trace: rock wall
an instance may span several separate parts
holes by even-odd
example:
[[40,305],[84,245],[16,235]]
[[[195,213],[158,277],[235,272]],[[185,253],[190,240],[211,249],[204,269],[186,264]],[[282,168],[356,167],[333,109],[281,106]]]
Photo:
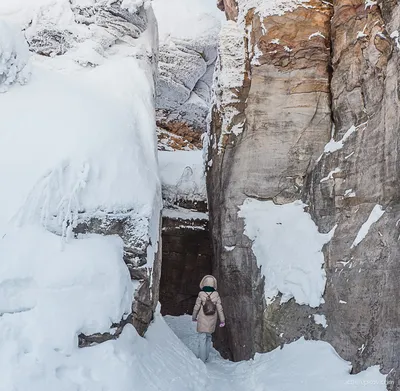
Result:
[[[332,4],[320,1],[294,1],[258,2],[256,8],[246,8],[247,1],[239,1],[234,13],[231,0],[221,4],[232,21],[224,27],[220,37],[220,52],[209,144],[209,160],[213,162],[207,173],[211,226],[216,263],[216,272],[229,321],[226,335],[220,337],[221,344],[229,349],[225,352],[236,360],[251,357],[255,351],[265,351],[302,336],[325,339],[332,343],[342,357],[352,361],[356,372],[376,363],[397,382],[399,363],[398,301],[398,229],[399,211],[398,160],[399,98],[397,90],[400,11],[396,2],[373,2],[338,0]],[[302,198],[309,206],[309,210],[320,231],[326,233],[337,225],[333,238],[324,250],[327,282],[323,305],[316,309],[290,301],[280,306],[279,299],[267,306],[263,294],[263,280],[248,238],[244,234],[243,220],[237,217],[238,208],[247,197],[283,204]],[[364,239],[355,241],[363,225],[381,206],[384,211],[383,216],[371,226]],[[316,310],[325,315],[328,325],[326,329],[314,323],[312,316]],[[237,78],[228,77],[229,69],[235,69]],[[234,251],[226,251],[225,246],[235,246]]]
[[[331,25],[333,49],[332,54],[333,71],[331,84],[332,100],[332,112],[335,125],[335,140],[342,139],[351,127],[355,126],[356,130],[346,140],[342,149],[323,155],[311,174],[305,193],[310,202],[313,214],[322,231],[338,223],[334,238],[326,248],[325,255],[328,280],[326,289],[324,310],[332,327],[327,329],[326,337],[344,358],[352,360],[356,372],[374,364],[380,364],[385,374],[391,371],[391,378],[395,380],[394,389],[398,388],[399,368],[399,316],[397,306],[399,272],[397,265],[399,254],[397,223],[399,219],[399,188],[398,184],[399,166],[398,133],[399,129],[398,62],[397,30],[400,24],[399,9],[394,3],[386,2],[379,7],[375,4],[366,5],[363,1],[337,1],[334,5],[334,13]],[[382,217],[372,227],[364,240],[354,247],[355,237],[376,206],[381,205],[385,211]],[[321,183],[321,178],[338,167],[341,171],[329,181]],[[339,300],[346,301],[346,305],[341,304]]]
[[[163,149],[169,150],[184,149],[188,150],[201,148],[201,134],[206,131],[206,118],[209,112],[211,92],[215,62],[217,57],[218,33],[220,29],[220,22],[223,18],[223,14],[215,7],[212,1],[172,0],[167,4],[162,0],[154,0],[153,5],[159,24],[160,49],[159,54],[158,76],[156,95],[156,103],[158,134]],[[166,140],[172,137],[172,142]],[[182,140],[177,142],[177,138]]]

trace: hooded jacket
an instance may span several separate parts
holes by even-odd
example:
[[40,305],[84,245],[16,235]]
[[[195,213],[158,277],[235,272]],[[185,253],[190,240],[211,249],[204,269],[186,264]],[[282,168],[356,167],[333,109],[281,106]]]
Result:
[[[220,322],[225,322],[225,318],[220,297],[217,291],[217,281],[214,277],[210,275],[206,275],[200,282],[200,289],[202,289],[206,286],[214,287],[215,291],[210,294],[203,291],[199,292],[193,311],[193,315],[192,316],[193,320],[197,320],[197,332],[202,333],[213,333],[215,330],[217,322],[217,318],[219,317]],[[216,304],[217,312],[213,315],[205,315],[203,311],[203,305],[205,304],[208,294],[211,300]]]

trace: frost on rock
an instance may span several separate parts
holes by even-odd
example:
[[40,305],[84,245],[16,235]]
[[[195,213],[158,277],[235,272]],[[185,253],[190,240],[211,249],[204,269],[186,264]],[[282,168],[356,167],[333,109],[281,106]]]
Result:
[[276,15],[282,15],[288,12],[290,12],[302,5],[306,6],[309,0],[243,0],[238,2],[239,10],[238,17],[238,21],[240,24],[245,23],[245,19],[247,14],[249,10],[254,9],[254,12],[262,18],[269,16]]
[[[149,0],[117,0],[113,1],[93,0],[80,0],[72,2],[61,0],[21,0],[17,3],[13,0],[3,0],[0,6],[0,16],[10,20],[23,30],[32,52],[51,59],[63,56],[63,60],[46,62],[43,58],[39,60],[53,69],[57,68],[69,72],[73,69],[73,65],[67,61],[86,67],[95,67],[104,63],[110,54],[114,54],[122,49],[126,50],[121,43],[131,44],[130,54],[144,56],[143,50],[139,50],[139,43],[133,41],[139,39],[146,29],[152,16],[149,6]],[[152,57],[154,53],[149,52],[147,56]]]
[[265,295],[267,303],[271,303],[280,292],[282,294],[281,303],[285,303],[292,298],[299,304],[304,304],[317,308],[323,301],[322,296],[325,290],[326,274],[323,267],[324,259],[322,248],[332,237],[334,231],[328,234],[320,234],[310,215],[304,211],[305,205],[299,201],[284,205],[276,205],[271,201],[261,201],[247,198],[240,208],[238,216],[244,218],[245,226],[245,233],[253,242],[252,248],[258,264],[265,279]]
[[29,48],[21,32],[4,21],[0,19],[0,93],[7,91],[9,87],[15,83],[24,84],[28,81],[30,74],[28,66],[27,66],[29,58]]
[[356,247],[367,235],[372,225],[378,221],[382,216],[384,213],[384,211],[381,205],[375,205],[370,214],[367,220],[361,227],[354,241],[351,246],[351,248]]
[[160,124],[165,126],[170,122],[179,122],[184,123],[194,130],[201,132],[205,131],[205,120],[209,109],[212,80],[217,54],[218,35],[223,14],[217,8],[213,0],[198,1],[194,0],[153,0],[153,7],[158,21],[160,37],[159,66],[159,78],[157,83],[156,106],[158,112],[157,117]]
[[240,113],[236,105],[240,102],[237,95],[237,91],[243,87],[246,69],[246,58],[244,37],[240,28],[234,21],[228,21],[222,27],[219,37],[219,56],[216,67],[216,74],[213,86],[214,90],[216,108],[221,113],[222,117],[221,133],[218,145],[219,151],[223,146],[223,140],[225,135],[232,133],[236,135],[242,134],[244,122],[237,122],[236,118]]

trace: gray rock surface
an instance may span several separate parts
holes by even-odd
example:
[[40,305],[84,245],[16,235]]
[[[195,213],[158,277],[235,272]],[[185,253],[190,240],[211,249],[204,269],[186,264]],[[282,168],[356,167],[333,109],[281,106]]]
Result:
[[[338,0],[331,6],[326,2],[311,1],[307,7],[299,7],[280,15],[260,15],[263,11],[246,10],[243,22],[236,25],[247,36],[249,48],[241,58],[237,52],[225,51],[240,71],[244,62],[249,76],[243,75],[239,88],[232,79],[215,97],[209,143],[209,158],[213,162],[207,177],[210,206],[210,220],[216,258],[215,272],[220,281],[222,299],[229,315],[227,335],[220,335],[219,342],[224,353],[236,360],[251,357],[255,351],[266,351],[302,336],[329,341],[342,357],[352,362],[354,373],[378,363],[384,373],[389,373],[388,388],[394,390],[399,389],[399,313],[398,309],[399,283],[398,259],[399,255],[399,150],[398,146],[399,110],[398,86],[400,9],[396,1],[381,1],[376,4],[361,1]],[[251,248],[252,244],[243,233],[243,221],[237,217],[238,207],[247,196],[282,204],[301,199],[309,205],[308,210],[321,232],[327,233],[337,224],[333,239],[324,248],[327,282],[323,305],[316,309],[296,304],[294,300],[282,305],[276,300],[267,307],[263,295],[263,281]],[[384,213],[357,245],[352,245],[377,204],[383,207]],[[314,313],[325,314],[328,326],[324,328],[313,321]],[[218,79],[226,80],[223,66],[218,71]],[[220,63],[228,63],[222,45]],[[229,253],[224,250],[224,245],[237,247]],[[238,1],[240,15],[244,2]],[[226,10],[233,2],[224,1]]]
[[[155,13],[160,25],[159,76],[157,84],[156,97],[157,121],[160,128],[167,129],[175,133],[181,129],[187,128],[200,134],[206,131],[206,119],[209,109],[213,73],[217,56],[218,35],[220,27],[219,19],[214,16],[219,12],[216,8],[214,13],[209,11],[205,6],[197,5],[195,10],[186,9],[184,3],[180,6],[184,9],[177,10],[176,15],[165,15],[166,10],[161,1],[157,0],[154,4]],[[176,27],[177,23],[182,27]],[[171,7],[176,6],[175,2]]]

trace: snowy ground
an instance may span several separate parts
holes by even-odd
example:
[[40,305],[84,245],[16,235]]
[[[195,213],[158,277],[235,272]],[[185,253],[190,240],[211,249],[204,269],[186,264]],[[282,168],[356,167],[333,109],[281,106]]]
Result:
[[[371,368],[357,375],[350,375],[351,365],[339,357],[333,348],[327,343],[319,341],[307,341],[301,339],[281,349],[277,349],[267,354],[257,354],[253,360],[236,363],[223,360],[214,349],[211,354],[209,361],[206,365],[207,377],[207,386],[204,390],[217,391],[348,391],[386,391],[385,376],[381,375],[377,366]],[[198,341],[194,323],[189,315],[178,317],[165,316],[165,321],[193,354],[197,354],[198,348]]]

